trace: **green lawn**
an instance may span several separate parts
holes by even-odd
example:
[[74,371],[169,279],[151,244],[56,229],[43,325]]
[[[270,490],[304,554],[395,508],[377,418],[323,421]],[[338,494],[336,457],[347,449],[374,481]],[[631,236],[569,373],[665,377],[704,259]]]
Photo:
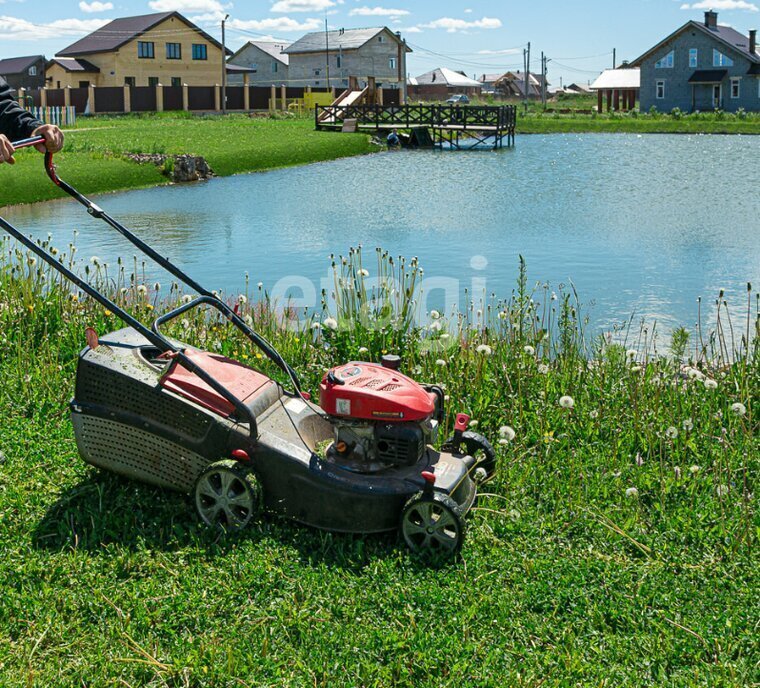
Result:
[[[410,295],[377,312],[364,288],[358,253],[337,266],[337,278],[358,288],[339,288],[338,329],[283,331],[263,291],[250,293],[242,311],[293,363],[313,392],[326,366],[345,360],[376,359],[387,349],[402,354],[404,370],[421,379],[443,382],[453,410],[463,410],[479,421],[478,430],[498,441],[502,424],[515,428],[498,446],[498,472],[467,519],[469,531],[461,557],[441,568],[427,568],[407,553],[394,536],[332,535],[268,517],[237,537],[220,537],[197,524],[189,499],[92,470],[79,460],[66,409],[86,324],[105,332],[120,326],[113,316],[53,285],[51,273],[0,243],[0,410],[3,420],[0,436],[0,686],[282,687],[493,686],[753,686],[760,682],[757,521],[759,352],[741,341],[742,332],[758,333],[753,293],[749,293],[748,323],[736,323],[736,344],[704,332],[704,347],[681,333],[674,338],[672,355],[653,355],[632,332],[626,345],[583,347],[581,312],[571,293],[530,292],[524,276],[510,301],[484,305],[489,326],[477,327],[467,316],[432,318],[441,328],[410,327],[405,309],[415,295],[416,263],[389,264],[387,257],[364,256],[371,274],[402,274]],[[90,267],[90,274],[144,319],[154,316],[153,297],[140,294],[126,272]],[[199,317],[189,323],[192,341],[250,360],[255,359],[226,328],[212,329]],[[382,330],[358,324],[356,315],[383,312],[392,319]],[[702,352],[716,365],[683,372],[679,360]],[[572,410],[558,404],[561,395],[573,396]]]
[[[224,175],[296,165],[370,152],[373,148],[366,135],[336,135],[330,132],[315,132],[312,119],[275,119],[237,115],[222,117],[200,117],[177,114],[79,118],[77,128],[66,130],[65,150],[56,157],[63,177],[85,194],[149,186],[167,182],[157,167],[151,164],[139,165],[121,157],[125,153],[190,153],[205,157],[216,174]],[[34,151],[20,151],[16,166],[0,166],[0,206],[18,203],[28,203],[60,197],[61,193],[46,179],[40,155]]]

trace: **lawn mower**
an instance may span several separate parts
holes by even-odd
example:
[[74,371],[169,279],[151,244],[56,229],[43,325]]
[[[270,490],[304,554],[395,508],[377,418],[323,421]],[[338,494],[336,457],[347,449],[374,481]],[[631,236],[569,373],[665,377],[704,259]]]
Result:
[[[45,169],[53,182],[198,295],[155,319],[149,328],[0,217],[0,227],[128,325],[123,329],[100,336],[90,328],[85,332],[87,345],[79,354],[74,398],[69,404],[77,446],[84,462],[147,483],[191,494],[200,519],[210,526],[239,531],[265,510],[317,528],[346,533],[373,533],[397,530],[413,553],[451,555],[460,550],[464,535],[464,516],[476,499],[477,485],[491,476],[495,468],[495,451],[485,438],[467,430],[468,415],[457,414],[454,433],[437,451],[434,447],[444,412],[444,395],[440,386],[420,384],[399,372],[399,357],[385,356],[381,363],[355,361],[330,369],[321,380],[318,405],[303,391],[296,372],[262,336],[249,327],[234,307],[207,290],[57,175],[52,154],[45,154]],[[215,309],[281,370],[285,385],[240,362],[212,352],[198,350],[161,332],[167,323],[200,306]],[[14,143],[16,149],[43,141],[39,136]]]

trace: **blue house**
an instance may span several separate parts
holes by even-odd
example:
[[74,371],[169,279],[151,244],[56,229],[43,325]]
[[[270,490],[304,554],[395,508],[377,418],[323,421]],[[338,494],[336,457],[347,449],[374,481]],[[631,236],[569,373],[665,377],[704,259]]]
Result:
[[757,51],[756,30],[751,30],[747,36],[730,27],[718,25],[718,14],[707,10],[703,23],[691,20],[630,64],[640,68],[640,106],[643,112],[653,108],[666,113],[677,107],[684,112],[721,110],[734,112],[742,108],[746,111],[760,111],[760,55]]

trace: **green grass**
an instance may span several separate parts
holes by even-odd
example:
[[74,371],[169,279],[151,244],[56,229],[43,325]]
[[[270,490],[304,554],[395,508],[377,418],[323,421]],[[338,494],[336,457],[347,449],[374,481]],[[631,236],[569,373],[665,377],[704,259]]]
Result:
[[[223,117],[199,117],[180,114],[80,118],[77,128],[66,130],[65,150],[56,157],[62,176],[85,194],[89,194],[156,185],[168,181],[153,164],[138,165],[122,157],[124,153],[158,153],[173,154],[190,153],[205,157],[218,176],[297,165],[370,152],[373,148],[364,134],[338,136],[329,132],[315,132],[312,119],[277,119],[231,115]],[[0,206],[21,203],[29,203],[61,197],[61,192],[50,183],[44,173],[41,156],[33,151],[20,151],[16,166],[0,165]]]
[[[264,290],[241,285],[243,313],[285,353],[313,393],[326,366],[350,359],[376,359],[385,351],[399,352],[408,374],[444,384],[451,401],[446,426],[454,411],[466,411],[495,442],[503,425],[514,427],[515,439],[498,444],[498,473],[468,517],[468,536],[460,558],[441,568],[427,568],[410,556],[393,536],[333,536],[269,517],[238,537],[218,537],[197,524],[188,499],[93,470],[79,460],[66,411],[85,325],[104,333],[120,324],[6,243],[0,252],[0,414],[0,543],[0,686],[491,686],[751,686],[760,683],[757,520],[759,357],[757,300],[749,290],[746,323],[703,323],[691,337],[679,330],[669,351],[655,351],[643,329],[618,332],[619,344],[587,339],[581,307],[573,293],[529,287],[525,271],[510,300],[477,302],[467,314],[426,314],[420,327],[413,322],[419,265],[351,252],[345,263],[336,258],[334,323],[317,313],[291,331]],[[169,304],[129,281],[130,268],[88,266],[89,278],[108,287],[131,311],[147,320]],[[226,326],[198,315],[186,323],[193,341],[248,360],[259,361]],[[369,289],[362,269],[381,279],[381,288]],[[574,397],[572,410],[557,403],[563,394]],[[743,416],[731,410],[736,402],[746,406]]]

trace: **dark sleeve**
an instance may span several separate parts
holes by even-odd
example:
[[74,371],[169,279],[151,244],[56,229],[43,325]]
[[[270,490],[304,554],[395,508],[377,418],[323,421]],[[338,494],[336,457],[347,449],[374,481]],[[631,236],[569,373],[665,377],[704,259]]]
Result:
[[0,77],[0,133],[8,137],[11,141],[23,139],[31,135],[32,131],[42,124],[29,112],[21,108],[13,98],[11,90],[7,83]]

